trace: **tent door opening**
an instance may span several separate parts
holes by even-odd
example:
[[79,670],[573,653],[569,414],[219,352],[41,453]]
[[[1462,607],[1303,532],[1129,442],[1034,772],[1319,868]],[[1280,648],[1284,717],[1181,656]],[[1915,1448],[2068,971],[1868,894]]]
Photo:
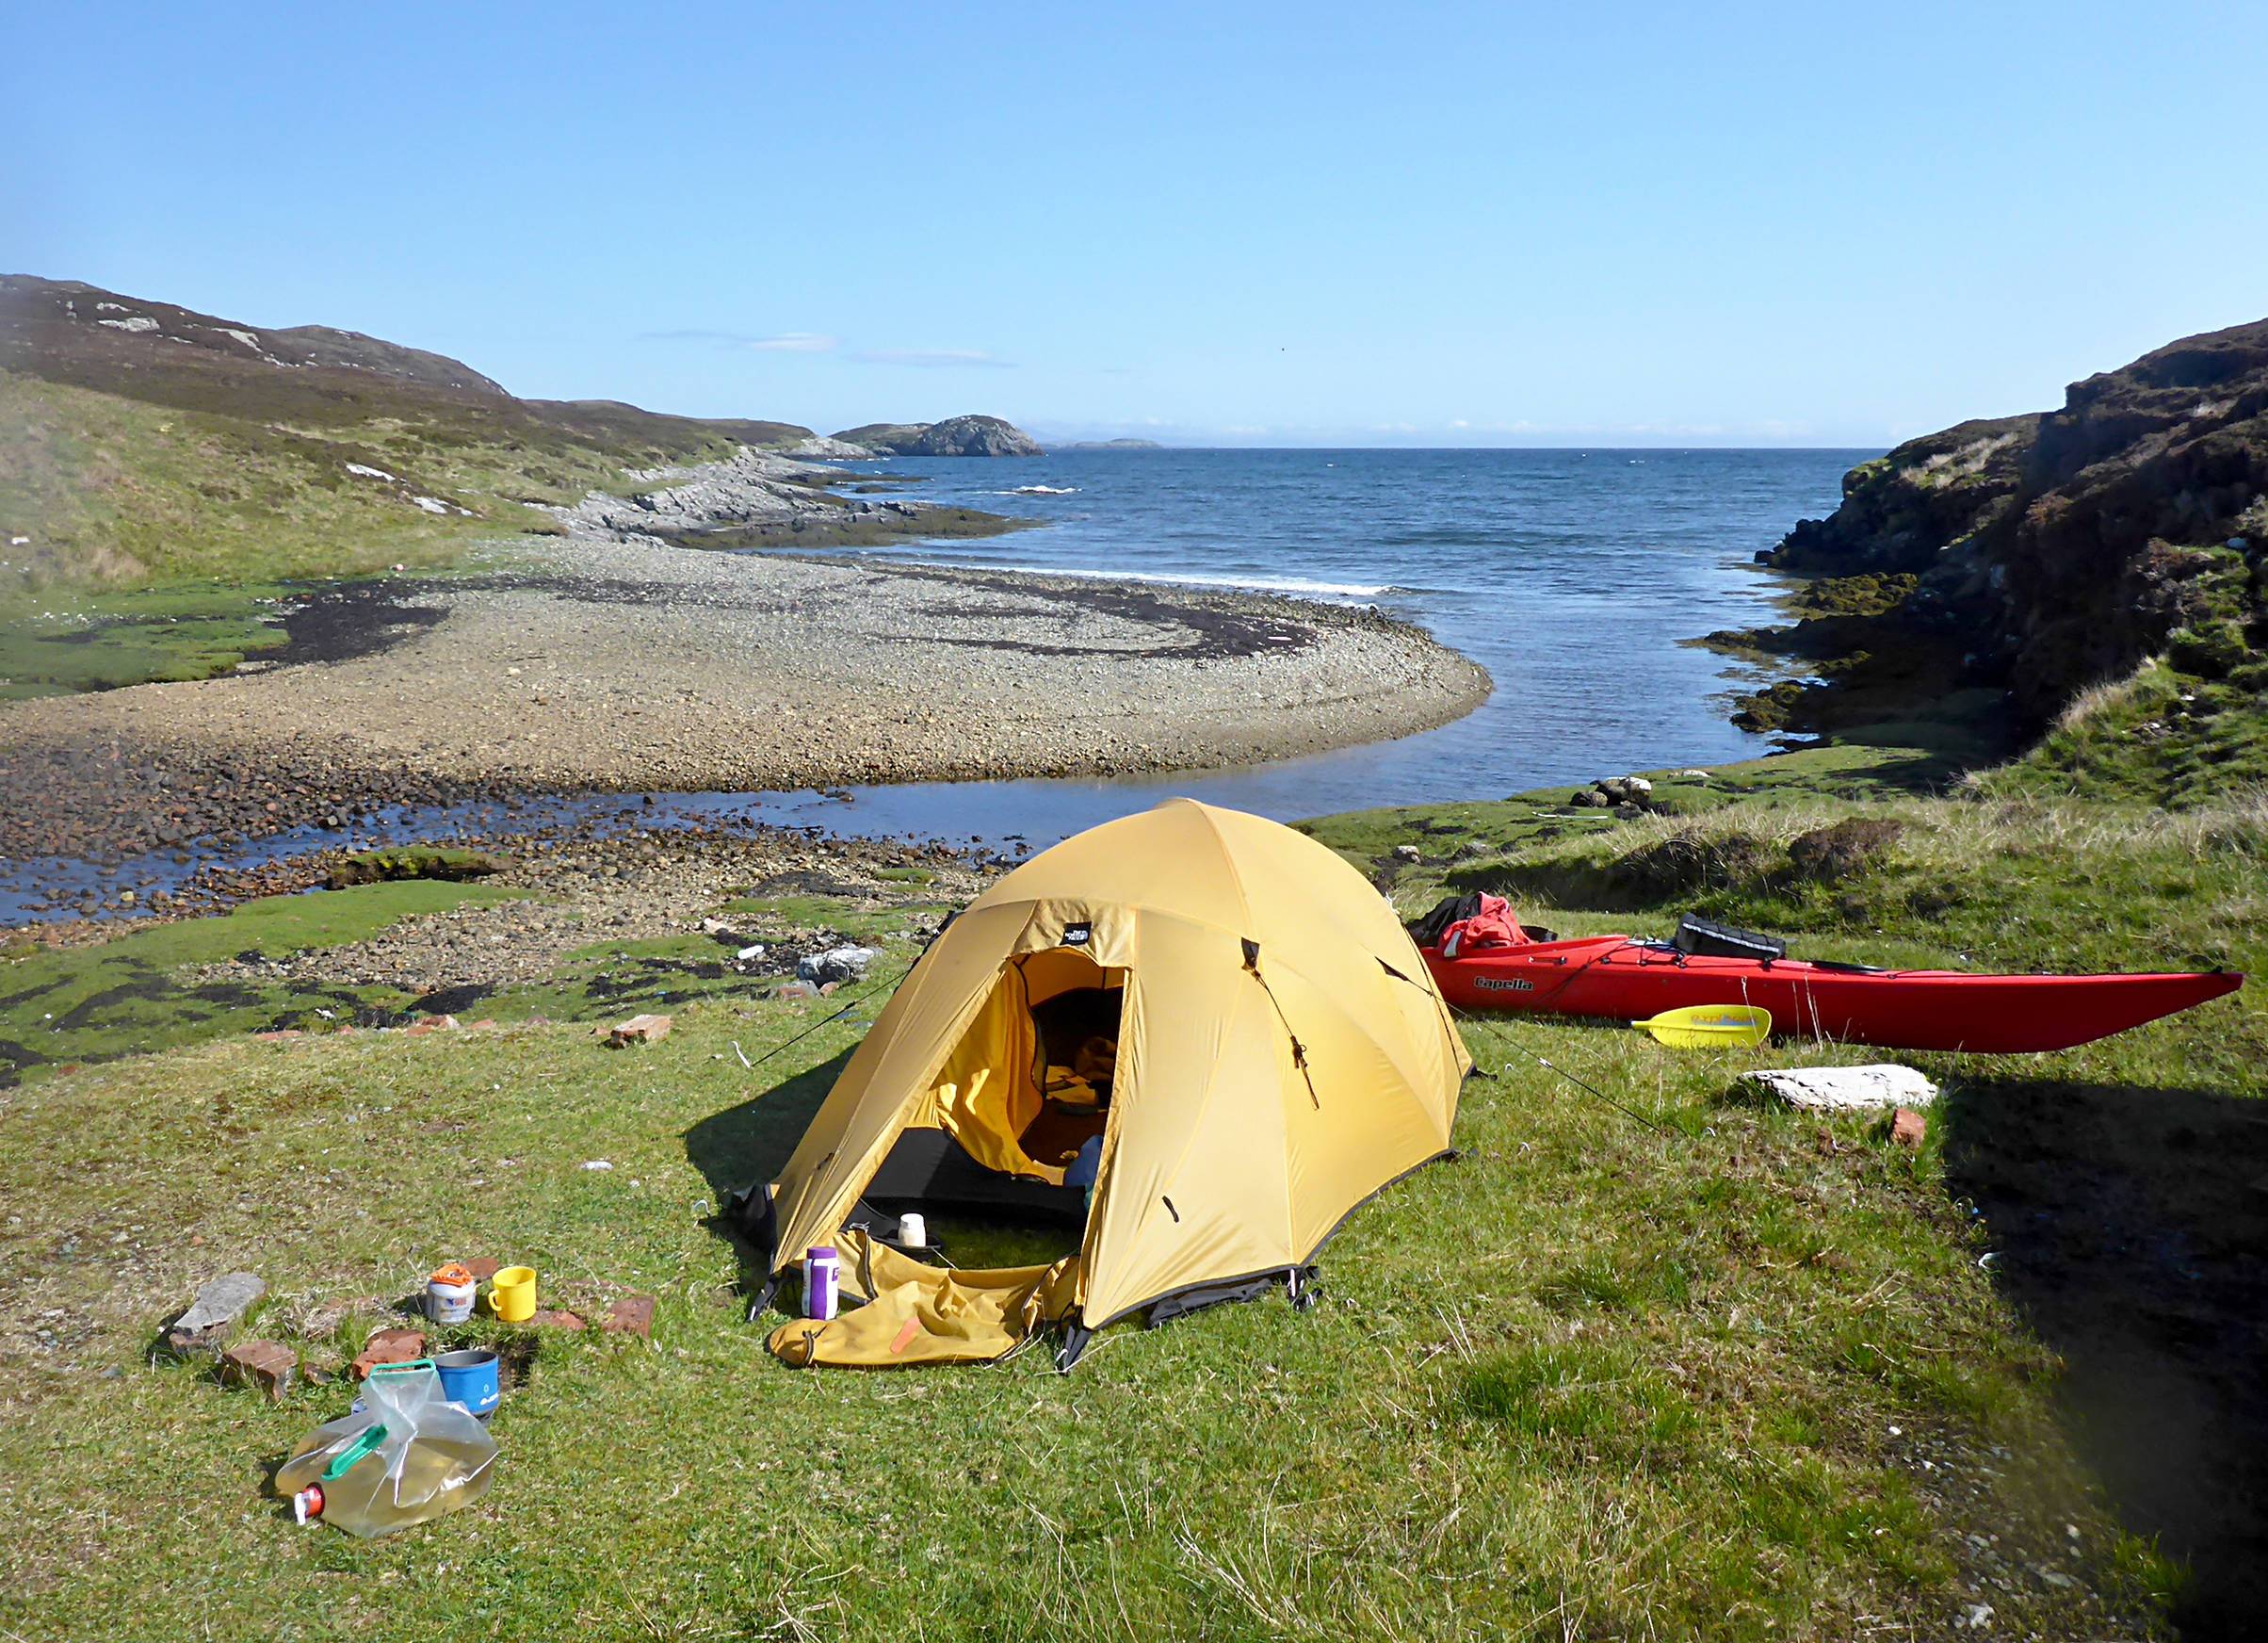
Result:
[[[1094,1161],[1114,1093],[1126,971],[1098,965],[1077,949],[1055,948],[1012,958],[861,1196],[866,1204],[893,1217],[912,1209],[964,1239],[983,1221],[1052,1225],[1070,1233],[1060,1253],[1075,1251],[1084,1232],[1088,1203],[1084,1180]],[[1034,1260],[1036,1252],[1019,1245],[1017,1260]]]

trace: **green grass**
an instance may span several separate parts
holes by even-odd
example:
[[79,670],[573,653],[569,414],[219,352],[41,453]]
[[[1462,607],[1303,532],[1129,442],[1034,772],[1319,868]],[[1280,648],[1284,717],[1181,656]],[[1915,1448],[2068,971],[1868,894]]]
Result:
[[[1930,1154],[1895,1152],[1851,1121],[1822,1157],[1815,1122],[1722,1098],[1733,1063],[1676,1054],[1630,1034],[1556,1029],[1560,1055],[1684,1124],[1653,1134],[1529,1069],[1469,1086],[1456,1163],[1421,1172],[1359,1213],[1325,1259],[1325,1299],[1308,1315],[1272,1301],[1104,1337],[1068,1378],[1029,1354],[997,1368],[899,1375],[792,1373],[769,1360],[741,1315],[739,1259],[705,1224],[721,1191],[776,1167],[857,1029],[831,1026],[753,1076],[738,1066],[818,1018],[815,1008],[722,997],[688,1007],[663,1045],[608,1053],[565,1024],[487,1034],[226,1043],[57,1078],[8,1096],[0,1191],[24,1218],[0,1231],[0,1323],[22,1345],[1,1362],[0,1497],[17,1529],[0,1552],[0,1624],[26,1637],[85,1636],[130,1612],[140,1628],[335,1636],[575,1630],[583,1635],[1422,1636],[1674,1635],[1844,1637],[1863,1614],[1937,1623],[1957,1605],[1958,1538],[1973,1522],[1918,1493],[1891,1428],[1976,1452],[1990,1531],[2145,1602],[2045,1418],[2041,1357],[1995,1297]],[[296,1528],[261,1489],[263,1468],[349,1394],[309,1387],[277,1408],[142,1354],[151,1331],[203,1275],[248,1264],[276,1292],[259,1328],[286,1340],[321,1302],[408,1293],[441,1258],[480,1252],[536,1264],[548,1300],[589,1308],[627,1290],[661,1297],[654,1345],[550,1338],[495,1425],[505,1458],[489,1499],[448,1523],[373,1545]],[[2067,1627],[2074,1599],[2048,1586],[1994,1600],[2008,1623]],[[1471,1033],[1485,1066],[1508,1062],[1503,1027]],[[319,1364],[343,1357],[353,1332],[304,1342]],[[1793,1230],[1758,1237],[1768,1209]]]
[[0,701],[215,676],[285,642],[275,610],[287,590],[271,583],[227,585],[191,581],[126,591],[89,592],[50,586],[33,591],[0,580]]
[[[1989,1587],[1997,1627],[2060,1636],[2152,1634],[2182,1570],[2110,1515],[2054,1413],[2056,1360],[1996,1287],[1948,1160],[1964,1096],[1918,1154],[1889,1145],[1878,1121],[1799,1116],[1734,1093],[1740,1069],[1875,1053],[1783,1046],[1724,1056],[1671,1051],[1628,1031],[1549,1021],[1475,1021],[1457,1161],[1422,1171],[1359,1212],[1325,1255],[1323,1301],[1303,1315],[1275,1300],[1103,1336],[1068,1378],[1030,1353],[996,1367],[893,1375],[785,1371],[741,1315],[752,1273],[708,1222],[723,1191],[776,1171],[873,1006],[763,1059],[834,1007],[773,1000],[718,962],[721,937],[593,945],[543,983],[483,1000],[499,1033],[248,1040],[219,1017],[178,1034],[223,1039],[40,1078],[0,1094],[0,1505],[19,1528],[0,1550],[0,1626],[28,1638],[84,1636],[129,1612],[149,1631],[436,1635],[989,1636],[1851,1636],[1872,1625],[1947,1633],[1979,1589],[1973,1543],[2080,1581]],[[2191,946],[2258,963],[2262,815],[2229,805],[2187,816],[1919,797],[1908,789],[1915,751],[1835,749],[1662,786],[1674,814],[1617,824],[1530,800],[1329,819],[1314,830],[1365,858],[1418,843],[1401,897],[1424,898],[1454,871],[1591,891],[1625,859],[1694,833],[1736,849],[1742,872],[1697,889],[1718,913],[1800,931],[1813,952],[1920,961],[2130,958],[2179,919]],[[479,1254],[536,1264],[549,1300],[591,1310],[629,1290],[661,1297],[654,1344],[549,1337],[495,1426],[506,1457],[489,1499],[449,1522],[370,1546],[296,1528],[262,1491],[263,1469],[348,1396],[310,1386],[278,1408],[144,1355],[151,1333],[205,1276],[250,1265],[276,1293],[258,1328],[335,1364],[381,1311],[320,1317],[323,1303],[407,1294],[440,1259]],[[405,881],[272,903],[0,968],[11,999],[26,976],[87,992],[204,956],[350,939],[415,906],[482,896],[483,887]],[[2256,1085],[2268,1033],[2244,997],[2022,1069],[2063,1087]],[[880,972],[895,974],[920,906],[874,909],[814,894],[728,903],[735,929],[825,926],[894,945]],[[1851,814],[1896,816],[1906,826],[1842,886],[1789,878],[1788,840]],[[605,1052],[587,1023],[662,999],[678,1025],[660,1046]],[[946,1228],[964,1257],[1016,1261],[1032,1241],[976,1227]],[[1540,1052],[1657,1121],[1646,1130],[1534,1066]],[[1656,922],[1639,904],[1550,908],[1578,929]],[[1992,1065],[1936,1056],[1924,1069],[1989,1101]]]
[[[721,1192],[774,1173],[874,1009],[774,1000],[721,962],[728,939],[819,925],[892,947],[877,972],[894,976],[932,908],[791,893],[726,903],[735,935],[596,944],[477,1005],[501,1032],[248,1041],[239,1030],[312,996],[224,1010],[187,992],[145,1004],[144,1054],[0,1090],[0,1505],[19,1530],[0,1547],[0,1627],[29,1639],[91,1635],[128,1612],[148,1631],[662,1635],[1404,1637],[1948,1635],[1982,1594],[2000,1634],[2161,1635],[2188,1571],[2112,1512],[2058,1411],[2060,1359],[1978,1257],[2001,1236],[1969,1211],[1979,1145],[2030,1159],[2008,1078],[2130,1138],[2121,1169],[2177,1171],[2181,1195],[2212,1192],[2189,1117],[2145,1144],[2142,1104],[2260,1095],[2268,1019],[2255,992],[2051,1058],[1908,1057],[1953,1091],[1919,1152],[1891,1146],[1879,1120],[1799,1115],[1737,1093],[1745,1067],[1880,1057],[1812,1044],[1696,1055],[1611,1026],[1475,1020],[1456,1161],[1419,1172],[1359,1212],[1325,1255],[1322,1303],[1303,1315],[1273,1300],[1103,1336],[1068,1378],[1033,1352],[991,1368],[883,1375],[783,1370],[741,1314],[753,1273],[710,1224]],[[1450,885],[1498,885],[1563,929],[1664,929],[1684,907],[1795,935],[1807,953],[1977,968],[2268,962],[2268,807],[2242,794],[2175,815],[2139,805],[1933,795],[1946,766],[1928,747],[1836,747],[1659,784],[1662,814],[1625,822],[1565,807],[1566,792],[1325,819],[1309,829],[1367,867],[1392,862],[1409,911]],[[144,1352],[153,1331],[204,1277],[249,1265],[275,1291],[257,1329],[335,1365],[383,1311],[324,1305],[408,1294],[441,1259],[480,1254],[536,1264],[548,1300],[588,1310],[632,1290],[661,1298],[654,1344],[548,1336],[495,1426],[506,1458],[488,1500],[448,1522],[372,1545],[291,1527],[263,1472],[348,1393],[311,1385],[277,1408]],[[215,956],[335,945],[408,913],[500,892],[413,879],[270,903],[0,968],[7,1029]],[[1852,818],[1898,822],[1829,879],[1795,841]],[[608,1053],[588,1022],[660,1003],[678,1023],[660,1046]],[[1045,1239],[940,1223],[964,1258],[1007,1262],[1045,1254]],[[89,1014],[61,1032],[88,1054],[133,1049],[136,1018]],[[1646,1129],[1534,1065],[1538,1053],[1649,1116]]]
[[[30,538],[0,552],[0,700],[213,676],[284,642],[274,609],[295,581],[386,574],[396,564],[429,572],[458,562],[482,536],[557,529],[557,523],[524,503],[574,501],[590,489],[619,485],[625,463],[728,454],[732,445],[710,430],[660,450],[604,428],[492,427],[445,401],[378,399],[354,415],[284,399],[272,409],[300,415],[299,423],[262,418],[259,404],[190,398],[184,405],[149,401],[0,370],[0,534]],[[436,496],[466,511],[435,516],[414,505],[415,496]],[[395,476],[381,480],[348,472],[350,463]]]

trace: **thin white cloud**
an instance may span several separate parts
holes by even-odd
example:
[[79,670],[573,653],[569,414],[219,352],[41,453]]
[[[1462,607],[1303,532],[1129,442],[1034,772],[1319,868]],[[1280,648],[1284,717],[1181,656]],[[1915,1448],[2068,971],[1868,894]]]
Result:
[[853,351],[849,357],[861,363],[930,368],[1012,368],[1013,362],[999,358],[985,350],[963,349],[876,349]]
[[639,340],[668,342],[702,342],[770,352],[817,353],[832,352],[840,346],[837,337],[807,332],[789,332],[760,335],[721,330],[695,328],[641,333]]
[[790,332],[749,340],[748,346],[759,351],[814,353],[834,351],[838,346],[837,338],[830,335],[802,332]]

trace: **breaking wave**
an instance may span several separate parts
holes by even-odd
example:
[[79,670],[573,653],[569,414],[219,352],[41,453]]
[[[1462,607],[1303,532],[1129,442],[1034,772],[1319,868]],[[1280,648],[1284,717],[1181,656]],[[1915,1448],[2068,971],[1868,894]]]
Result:
[[1393,584],[1341,583],[1292,577],[1247,576],[1171,572],[1143,572],[1077,568],[1038,563],[986,563],[977,568],[1030,575],[1087,579],[1204,587],[1286,594],[1327,599],[1373,599],[1404,591]]

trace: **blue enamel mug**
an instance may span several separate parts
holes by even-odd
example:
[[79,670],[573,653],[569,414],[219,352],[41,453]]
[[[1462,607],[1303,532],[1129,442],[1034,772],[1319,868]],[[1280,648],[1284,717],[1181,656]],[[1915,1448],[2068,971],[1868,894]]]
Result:
[[495,1352],[481,1347],[442,1353],[433,1358],[446,1399],[460,1404],[475,1415],[486,1420],[500,1401],[498,1358]]

